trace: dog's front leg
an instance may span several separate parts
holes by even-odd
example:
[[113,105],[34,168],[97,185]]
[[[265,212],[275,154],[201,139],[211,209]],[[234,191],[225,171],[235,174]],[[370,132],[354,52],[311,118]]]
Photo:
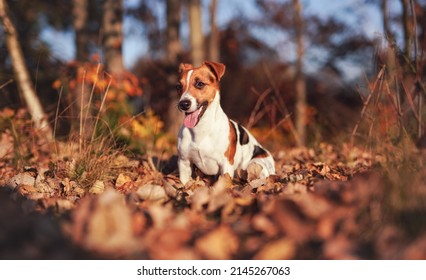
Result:
[[191,164],[189,160],[186,160],[179,158],[178,161],[179,174],[180,180],[184,186],[191,178],[192,172]]
[[228,162],[227,162],[222,166],[221,171],[221,175],[226,175],[224,174],[228,173],[232,179],[234,176],[235,169],[233,165],[232,165]]

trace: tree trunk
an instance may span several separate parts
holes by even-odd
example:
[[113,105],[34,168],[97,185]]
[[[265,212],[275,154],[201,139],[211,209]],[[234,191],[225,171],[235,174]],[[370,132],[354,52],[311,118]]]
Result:
[[410,56],[411,36],[412,38],[411,31],[411,24],[409,14],[409,5],[408,0],[401,0],[402,10],[402,21],[404,40],[404,54],[406,58],[406,59],[410,60]]
[[306,87],[303,72],[303,61],[304,51],[303,40],[304,24],[302,16],[302,5],[300,0],[293,0],[293,6],[295,13],[295,23],[297,46],[297,54],[296,71],[295,80],[296,102],[296,129],[298,137],[297,142],[299,146],[305,146],[306,142],[306,126],[307,122],[306,117]]
[[210,5],[210,28],[209,49],[209,60],[214,61],[220,61],[219,36],[217,28],[215,21],[216,17],[216,13],[217,1],[215,0],[211,0]]
[[122,56],[122,43],[123,37],[122,33],[123,15],[123,0],[104,0],[103,7],[103,20],[102,24],[103,38],[103,48],[106,67],[107,71],[117,80],[121,80],[124,70],[124,66]]
[[191,57],[191,61],[194,66],[200,66],[203,61],[205,56],[204,51],[204,42],[203,44],[204,38],[202,28],[202,22],[201,7],[200,0],[189,0],[189,17],[190,35]]
[[72,12],[73,16],[73,26],[75,30],[76,42],[75,40],[76,46],[76,60],[81,62],[89,60],[89,36],[87,28],[88,18],[88,0],[73,0],[72,5],[73,3],[73,8]]
[[[84,77],[85,63],[89,61],[89,37],[87,25],[88,23],[88,13],[89,5],[88,0],[72,0],[73,8],[73,26],[75,30],[75,36],[76,58],[78,62],[77,76]],[[70,104],[75,104],[74,106],[70,106],[70,113],[72,117],[71,128],[72,131],[79,131],[80,138],[88,139],[90,137],[92,128],[91,123],[92,121],[89,102],[90,96],[90,88],[84,81],[80,82],[80,79],[77,79],[77,84],[74,92],[71,96]],[[81,120],[78,122],[73,120]]]
[[169,101],[167,118],[166,123],[166,130],[172,135],[177,135],[180,127],[183,121],[183,115],[177,110],[178,96],[175,87],[178,77],[177,72],[179,61],[179,56],[181,52],[180,34],[181,8],[181,1],[173,0],[167,0],[166,5],[166,18],[167,22],[166,31],[166,54],[168,73],[167,79],[169,92]]
[[177,64],[178,56],[181,52],[180,33],[180,28],[181,14],[180,16],[181,9],[181,5],[180,1],[174,0],[167,0],[166,5],[166,15],[167,19],[166,36],[166,43],[167,59],[168,63],[173,64]]
[[27,106],[28,110],[32,117],[36,129],[38,129],[44,133],[49,141],[53,139],[53,135],[40,102],[33,87],[29,73],[26,67],[21,47],[19,43],[16,30],[12,22],[9,17],[7,4],[5,0],[0,0],[0,19],[4,30],[5,38],[5,42],[7,46],[15,75],[19,89],[22,94]]

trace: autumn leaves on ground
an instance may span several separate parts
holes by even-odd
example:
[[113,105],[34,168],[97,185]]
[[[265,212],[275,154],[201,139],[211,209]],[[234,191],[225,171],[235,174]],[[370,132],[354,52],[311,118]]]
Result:
[[103,135],[83,141],[72,139],[50,143],[32,129],[25,111],[5,109],[0,114],[1,131],[0,168],[1,202],[0,221],[2,225],[0,240],[0,257],[8,259],[30,258],[35,259],[101,258],[138,259],[411,259],[426,258],[425,190],[426,174],[421,153],[411,142],[398,145],[383,144],[382,148],[373,150],[347,144],[333,145],[323,143],[313,144],[311,148],[290,148],[283,144],[273,145],[272,152],[276,160],[277,175],[264,180],[257,178],[257,169],[239,173],[241,178],[220,177],[217,182],[200,177],[183,187],[178,178],[173,140],[159,134],[162,123],[152,112],[138,118],[136,124],[121,127],[121,135],[129,135],[139,143],[151,143],[145,152],[136,152],[130,141],[126,146],[114,138]]
[[[329,1],[316,8],[318,1],[175,1],[72,0],[68,1],[0,0],[0,178],[0,259],[426,259],[426,219],[425,116],[425,1],[420,1],[344,1]],[[216,181],[201,174],[184,186],[179,182],[176,160],[176,133],[180,125],[176,89],[178,63],[201,64],[206,59],[226,64],[226,72],[221,81],[221,104],[228,115],[247,127],[275,158],[277,174],[260,180],[256,168],[241,172],[238,178],[221,177]],[[384,29],[372,37],[373,25],[381,21]],[[134,60],[127,70],[123,62],[124,54]],[[64,54],[75,48],[74,62]]]

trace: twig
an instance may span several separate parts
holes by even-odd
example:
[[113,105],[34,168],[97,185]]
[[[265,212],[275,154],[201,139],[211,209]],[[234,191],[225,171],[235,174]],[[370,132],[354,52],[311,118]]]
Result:
[[[271,93],[271,89],[270,88],[266,90],[261,94],[260,95],[252,111],[247,125],[247,129],[250,129],[255,123],[255,121],[254,121],[258,111],[265,98]],[[252,91],[258,95],[259,95],[257,91],[253,88],[252,87]]]
[[[94,93],[94,91],[96,87],[101,64],[99,62],[97,67],[96,74],[96,78],[92,86],[92,87],[88,103],[87,106],[89,107],[86,110],[86,112],[84,120],[84,127],[86,127],[86,124],[90,110],[90,104],[91,104]],[[94,129],[93,127],[92,129]]]
[[[57,123],[59,111],[59,108],[62,96],[63,89],[62,85],[59,94],[59,96],[56,110],[54,123],[53,136],[53,140],[55,140],[56,134]],[[58,154],[58,150],[56,140],[55,142],[55,148],[56,154]]]
[[[287,107],[284,101],[280,95],[279,92],[278,88],[273,80],[270,72],[264,63],[263,68],[266,76],[273,89],[274,94],[276,98],[278,106],[277,107],[280,111],[285,117],[283,118],[287,118],[290,115],[288,111]],[[292,134],[295,139],[296,143],[300,143],[299,135],[298,134],[295,128],[293,121],[290,119],[289,123],[290,125],[290,130]]]
[[101,105],[99,109],[98,114],[95,121],[94,127],[92,133],[91,142],[93,142],[95,135],[96,129],[100,116],[101,113],[107,96],[108,94],[112,79],[112,77],[111,76],[105,92],[104,96],[102,100]]
[[290,115],[291,114],[287,115],[282,119],[268,131],[265,135],[261,136],[261,141],[262,141],[266,140],[273,131],[288,119],[292,116]]
[[3,84],[1,85],[0,86],[0,90],[5,87],[9,84],[15,81],[12,79],[9,80]]
[[386,66],[384,65],[380,71],[374,83],[369,95],[368,95],[360,114],[360,118],[356,124],[351,134],[351,142],[353,145],[354,138],[360,124],[363,119],[366,112],[368,106],[376,89],[378,80],[384,79],[383,78]]
[[414,102],[411,95],[404,82],[404,81],[401,80],[400,82],[403,88],[403,90],[407,98],[408,103],[410,106],[417,121],[420,122],[420,119],[415,108]]
[[83,78],[81,90],[80,107],[80,116],[79,139],[79,151],[80,155],[82,153],[83,137],[84,133],[83,122],[83,112],[84,108],[83,107],[84,101],[84,97],[85,81],[86,71],[84,70],[83,74]]

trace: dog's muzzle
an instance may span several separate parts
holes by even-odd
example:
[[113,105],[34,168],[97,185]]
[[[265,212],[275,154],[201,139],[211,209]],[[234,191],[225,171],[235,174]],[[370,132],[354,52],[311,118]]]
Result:
[[179,109],[182,111],[186,111],[190,109],[191,107],[191,101],[187,99],[183,99],[185,100],[181,100],[178,104]]

